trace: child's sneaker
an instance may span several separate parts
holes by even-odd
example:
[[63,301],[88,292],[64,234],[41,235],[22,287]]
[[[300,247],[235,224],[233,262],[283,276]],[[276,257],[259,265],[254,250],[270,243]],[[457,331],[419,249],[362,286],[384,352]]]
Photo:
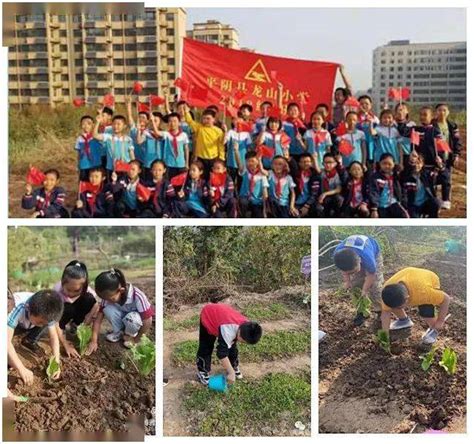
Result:
[[424,333],[424,335],[422,337],[422,343],[427,345],[431,345],[435,343],[439,334],[437,330],[430,328]]
[[120,341],[123,336],[123,332],[122,331],[114,333],[115,332],[113,332],[106,335],[107,342],[108,341],[114,343]]
[[208,372],[205,372],[199,371],[197,374],[198,381],[202,384],[206,386],[208,385],[209,381],[209,376]]
[[391,322],[390,326],[390,330],[399,330],[409,328],[411,328],[414,324],[408,316],[406,318],[402,319],[398,319],[394,321]]
[[243,376],[238,366],[234,368],[235,375],[236,379],[240,380],[243,379]]
[[353,322],[354,326],[360,326],[364,323],[367,318],[361,313],[358,313],[354,319]]
[[441,204],[441,209],[450,210],[451,208],[451,202],[449,201],[442,201]]

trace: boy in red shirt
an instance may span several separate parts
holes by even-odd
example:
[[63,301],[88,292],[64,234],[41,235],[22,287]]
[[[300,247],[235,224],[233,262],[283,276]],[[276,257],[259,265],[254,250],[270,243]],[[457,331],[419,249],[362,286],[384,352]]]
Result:
[[226,372],[227,380],[231,384],[237,379],[242,379],[242,375],[240,371],[239,366],[237,342],[244,342],[250,344],[255,344],[260,340],[262,333],[262,327],[256,322],[250,321],[240,313],[229,305],[220,303],[212,303],[203,307],[200,317],[199,345],[196,362],[198,370],[198,379],[204,385],[208,384],[214,345],[217,337],[217,356]]

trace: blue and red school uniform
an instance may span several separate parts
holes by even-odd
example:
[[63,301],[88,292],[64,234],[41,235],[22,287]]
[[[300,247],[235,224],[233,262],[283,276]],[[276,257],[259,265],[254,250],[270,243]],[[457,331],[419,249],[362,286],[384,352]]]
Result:
[[49,193],[42,187],[32,191],[34,192],[30,195],[25,194],[22,199],[22,208],[28,210],[35,209],[35,211],[39,213],[39,218],[68,218],[69,214],[65,207],[65,203],[66,195],[65,190],[61,187],[56,187]]
[[377,126],[375,129],[376,133],[374,140],[374,158],[375,162],[379,162],[382,155],[387,153],[393,156],[395,164],[401,165],[403,160],[400,158],[400,154],[401,136],[396,126]]
[[306,152],[310,154],[317,154],[317,165],[320,170],[323,169],[323,158],[326,153],[329,152],[332,146],[332,142],[330,132],[324,129],[318,130],[312,128],[307,130],[303,136],[306,143],[307,150]]
[[386,175],[380,171],[376,171],[372,176],[370,180],[369,197],[370,205],[372,210],[377,210],[380,218],[385,218],[389,217],[398,218],[405,218],[409,217],[407,212],[401,204],[402,196],[400,183],[397,176],[393,174]]
[[343,167],[348,168],[352,162],[357,161],[363,164],[363,147],[365,143],[365,136],[363,131],[357,129],[352,132],[348,132],[345,134],[336,138],[338,145],[343,139],[347,141],[352,145],[353,149],[352,153],[348,155],[341,154],[342,157]]
[[113,217],[114,201],[113,187],[109,184],[103,184],[96,192],[88,191],[81,192],[79,198],[83,204],[83,208],[75,208],[72,212],[72,217],[77,218],[102,218]]
[[98,140],[94,139],[91,133],[83,133],[76,140],[75,149],[78,153],[78,166],[80,171],[84,173],[80,180],[88,180],[87,174],[89,169],[94,168],[102,167],[102,159],[103,149],[102,145]]
[[131,152],[134,152],[134,148],[133,141],[131,137],[127,135],[119,136],[115,134],[103,133],[103,141],[106,151],[107,160],[106,163],[106,169],[110,171],[114,171],[115,162],[118,160],[128,163],[132,160],[131,156]]
[[290,174],[286,174],[281,177],[277,177],[273,171],[270,171],[268,179],[269,187],[269,202],[271,207],[272,213],[274,217],[290,217],[289,210],[291,192],[294,191],[295,186],[296,186]]
[[374,139],[371,130],[379,125],[380,122],[377,116],[372,113],[359,112],[358,116],[358,120],[357,129],[362,130],[364,133],[366,141],[367,155],[368,161],[372,162],[374,159]]
[[292,120],[288,119],[282,123],[282,128],[285,133],[289,136],[291,140],[290,144],[289,151],[291,155],[299,155],[304,153],[304,149],[300,143],[297,138],[298,133],[302,136],[306,130],[306,127],[303,122],[299,119]]

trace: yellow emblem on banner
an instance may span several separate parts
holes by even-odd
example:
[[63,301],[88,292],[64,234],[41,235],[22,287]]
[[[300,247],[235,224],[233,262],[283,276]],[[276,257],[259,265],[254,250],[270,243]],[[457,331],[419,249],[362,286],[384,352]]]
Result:
[[245,77],[246,80],[254,81],[256,82],[271,83],[270,78],[263,63],[261,59],[258,59],[248,72]]

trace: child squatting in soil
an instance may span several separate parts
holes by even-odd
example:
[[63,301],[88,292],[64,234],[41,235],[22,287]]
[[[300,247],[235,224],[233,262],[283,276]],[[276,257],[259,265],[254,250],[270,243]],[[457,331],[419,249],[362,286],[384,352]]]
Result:
[[[14,335],[26,333],[21,342],[26,347],[33,351],[37,351],[39,348],[37,342],[46,327],[49,333],[51,348],[55,359],[58,364],[60,363],[60,345],[56,327],[56,324],[62,316],[64,305],[61,299],[55,291],[49,290],[42,290],[35,293],[27,292],[13,293],[14,305],[7,318],[8,332],[8,361],[11,366],[15,368],[26,385],[32,385],[34,378],[33,372],[27,368],[18,355],[12,341]],[[60,369],[51,378],[58,379],[60,375]]]
[[256,322],[250,321],[239,312],[227,304],[217,303],[212,303],[204,306],[200,314],[199,345],[196,361],[198,371],[197,375],[198,379],[203,385],[207,385],[209,381],[209,374],[211,370],[212,355],[216,338],[217,340],[217,347],[216,352],[219,360],[226,373],[228,383],[234,383],[236,379],[242,379],[242,374],[239,368],[239,364],[237,342],[243,342],[254,345],[259,342],[262,335],[262,327]]
[[[432,271],[419,268],[409,267],[401,270],[387,280],[382,291],[382,311],[381,318],[383,331],[406,329],[413,326],[413,322],[405,311],[406,308],[417,307],[420,315],[429,326],[422,338],[423,344],[432,344],[436,341],[440,331],[444,326],[448,313],[451,297],[441,290],[439,277]],[[397,319],[391,322],[392,313]]]
[[[372,303],[372,307],[376,313],[380,313],[381,309],[381,293],[384,281],[383,272],[383,259],[381,250],[379,245],[375,239],[371,237],[363,235],[352,235],[339,243],[335,250],[333,258],[336,266],[342,273],[345,289],[360,288],[363,296],[369,297]],[[366,319],[362,313],[358,313],[353,321],[354,325],[359,326],[363,324]]]
[[54,285],[53,290],[57,292],[64,304],[64,311],[59,323],[58,333],[60,342],[63,346],[68,357],[80,357],[80,356],[74,345],[67,340],[64,332],[67,328],[71,334],[75,334],[78,326],[83,323],[89,325],[93,323],[99,311],[99,305],[96,299],[94,290],[89,285],[89,280],[87,267],[84,263],[74,260],[67,264],[62,275],[61,281]]
[[147,297],[142,291],[130,283],[127,283],[123,272],[113,267],[111,270],[100,273],[95,280],[95,289],[98,297],[102,299],[100,306],[99,312],[94,322],[92,337],[85,355],[90,355],[98,349],[98,339],[102,322],[105,316],[112,326],[112,331],[106,337],[107,340],[114,343],[122,340],[125,347],[130,348],[136,343],[140,341],[141,336],[148,332],[152,324],[152,318],[154,314],[154,310]]

